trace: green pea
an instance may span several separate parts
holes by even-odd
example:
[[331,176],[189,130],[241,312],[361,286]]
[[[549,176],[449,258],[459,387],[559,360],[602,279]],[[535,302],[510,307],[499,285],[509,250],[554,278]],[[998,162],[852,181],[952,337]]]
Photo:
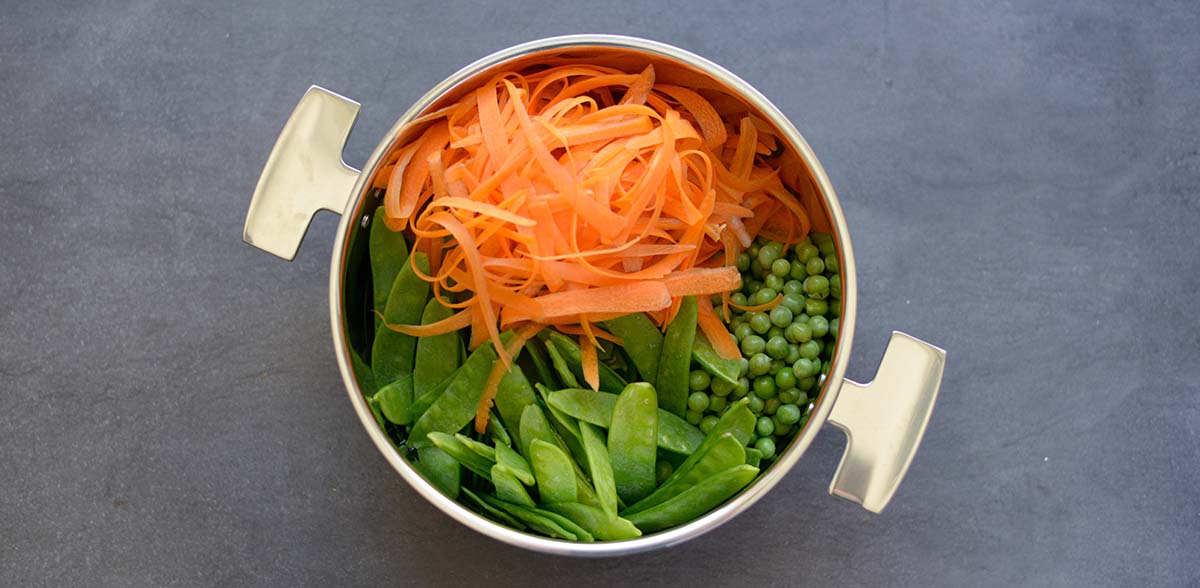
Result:
[[655,470],[656,483],[660,485],[673,473],[674,469],[670,461],[660,460],[656,464],[656,472]]
[[781,336],[774,336],[765,345],[765,352],[773,359],[781,359],[787,355],[787,342],[785,338]]
[[747,408],[755,414],[761,414],[765,405],[764,400],[754,395],[750,395],[749,397]]
[[792,311],[788,308],[782,305],[780,305],[770,311],[769,316],[771,323],[780,328],[786,327],[792,323],[793,317]]
[[798,249],[796,257],[801,263],[806,263],[811,259],[819,255],[819,249],[811,244],[807,244]]
[[749,369],[749,360],[744,357],[739,360],[739,377],[748,375]]
[[792,431],[792,424],[782,423],[779,419],[778,409],[775,414],[771,417],[775,428],[774,439],[778,445],[782,445],[786,444],[788,440],[788,436]]
[[694,426],[698,425],[701,421],[703,417],[702,413],[696,411],[688,410],[685,414],[685,420],[690,424]]
[[807,274],[811,276],[821,275],[825,269],[825,264],[821,257],[814,257],[809,259],[805,267]]
[[780,256],[780,249],[767,246],[760,249],[757,256],[757,260],[762,267],[770,267]]
[[805,407],[809,402],[809,398],[807,394],[803,392],[799,392],[796,401],[792,404],[795,404],[799,407]]
[[740,344],[740,348],[743,354],[752,356],[759,353],[762,353],[766,347],[766,343],[763,338],[757,335],[751,335],[741,340]]
[[802,358],[806,359],[815,360],[819,356],[821,347],[819,342],[815,340],[811,340],[800,345],[800,351]]
[[726,397],[732,393],[733,389],[736,385],[722,379],[713,379],[711,385],[711,390],[713,395],[718,398]]
[[719,417],[712,415],[708,415],[702,419],[699,425],[700,430],[707,435],[717,424],[719,421]]
[[779,393],[778,397],[783,405],[785,405],[796,402],[802,393],[798,389],[793,386],[786,389]]
[[799,345],[794,343],[788,343],[788,352],[783,360],[786,365],[790,365],[800,358]]
[[774,378],[769,376],[760,376],[754,380],[753,388],[756,396],[764,400],[775,397],[777,391],[777,387]]
[[760,452],[763,459],[771,459],[775,454],[776,449],[774,441],[766,436],[757,440],[754,444],[754,448]]
[[741,306],[747,306],[748,302],[745,294],[741,292],[736,292],[730,295],[730,299],[732,303]]
[[805,264],[799,262],[795,262],[791,264],[788,277],[793,280],[802,280],[808,275]]
[[775,299],[777,295],[777,291],[774,289],[766,287],[762,287],[757,290],[750,298],[749,300],[752,305],[759,305],[766,304]]
[[746,251],[752,260],[757,256],[759,251],[761,247],[761,243],[757,240],[751,244],[751,245]]
[[840,274],[834,274],[830,279],[830,294],[833,298],[842,299],[842,286]]
[[824,261],[825,270],[829,272],[838,272],[840,267],[837,256],[832,254],[827,254]]
[[733,330],[733,335],[739,342],[754,334],[752,327],[747,323],[743,323],[736,326]]
[[[807,391],[812,389],[815,385],[816,381],[815,377],[810,376],[808,377],[800,378],[798,382],[798,388],[803,391]],[[819,365],[817,369],[819,370]]]
[[813,298],[808,298],[806,301],[806,313],[811,316],[817,316],[826,314],[829,310],[829,307],[826,301]]
[[753,376],[759,376],[768,373],[771,366],[771,358],[764,353],[758,353],[749,358],[749,366],[748,375]]
[[767,437],[774,433],[774,424],[771,418],[764,416],[758,418],[756,422],[756,433],[761,437]]
[[805,311],[805,297],[796,291],[792,293],[786,293],[781,301],[780,306],[790,311],[793,315],[793,320],[795,316]]
[[838,330],[840,322],[838,318],[835,318],[829,322],[829,332],[832,336],[837,337],[838,335]]
[[751,260],[749,271],[752,275],[758,277],[762,277],[764,269],[763,266],[756,257]]
[[748,395],[751,388],[750,380],[747,377],[743,376],[739,378],[738,383],[731,394],[735,399],[739,399]]
[[710,403],[709,396],[703,392],[696,391],[689,395],[687,403],[689,408],[689,412],[695,411],[693,412],[702,413],[708,409]]
[[828,305],[828,313],[832,316],[836,317],[840,316],[841,306],[840,300],[835,300]]
[[804,292],[811,297],[818,296],[822,298],[827,295],[830,285],[829,279],[822,275],[812,275],[804,280],[803,286]]
[[770,270],[772,274],[781,277],[787,276],[790,271],[791,271],[792,265],[787,259],[777,259],[770,265]]
[[812,339],[813,334],[809,325],[801,322],[792,322],[785,330],[785,336],[787,340],[793,343],[804,343]]
[[824,241],[824,240],[818,243],[818,247],[821,254],[828,256],[833,255],[836,251],[835,245],[832,240]]
[[781,328],[776,326],[772,326],[765,335],[768,341],[772,338],[777,337],[784,337],[784,330]]
[[706,371],[700,370],[693,370],[689,375],[689,388],[694,391],[704,390],[708,388],[711,382],[711,377]]
[[768,372],[773,378],[783,366],[784,367],[782,359],[774,359]]
[[785,390],[795,388],[796,382],[796,378],[792,368],[788,367],[783,367],[775,376],[775,382],[778,389]]
[[723,412],[727,406],[727,397],[713,396],[709,399],[708,412],[719,414]]
[[825,336],[829,331],[830,322],[825,317],[821,316],[813,316],[809,323],[814,338],[820,338]]
[[790,294],[801,294],[803,291],[802,282],[798,279],[793,279],[785,282],[781,291],[786,296]]
[[780,406],[776,412],[776,416],[780,422],[790,425],[799,422],[801,415],[800,408],[794,404],[788,403]]
[[774,274],[768,274],[764,280],[764,287],[777,291],[781,290],[784,282],[782,278]]
[[819,371],[819,364],[811,359],[803,357],[792,364],[793,375],[800,379],[813,376]]
[[751,258],[746,252],[742,252],[737,256],[736,261],[736,266],[739,272],[743,273],[747,272],[750,268],[751,262]]
[[781,404],[782,404],[777,397],[773,398],[767,399],[764,402],[764,406],[763,413],[769,415],[773,415]]
[[753,316],[749,318],[749,324],[753,332],[760,334],[765,334],[771,328],[772,324],[768,315],[760,312],[755,312]]

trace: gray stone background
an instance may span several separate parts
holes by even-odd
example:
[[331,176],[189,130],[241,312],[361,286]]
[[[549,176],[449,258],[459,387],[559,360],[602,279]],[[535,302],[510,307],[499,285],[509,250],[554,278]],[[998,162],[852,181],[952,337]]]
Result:
[[[1193,2],[713,2],[671,5],[636,2],[421,3],[209,2],[6,2],[0,16],[0,586],[380,586],[391,585],[670,586],[1200,586],[1200,268],[1196,233],[1200,218],[1200,6]],[[587,561],[529,554],[475,534],[432,508],[390,470],[362,432],[338,379],[327,319],[327,271],[337,217],[319,216],[296,262],[288,265],[241,243],[241,226],[257,175],[288,113],[309,83],[320,83],[365,104],[345,158],[359,165],[397,116],[430,86],[477,57],[522,41],[573,32],[625,33],[665,41],[707,56],[755,84],[791,117],[819,155],[839,191],[857,250],[862,306],[849,376],[869,380],[891,329],[905,330],[949,350],[946,378],[924,445],[890,508],[878,517],[824,494],[845,440],[831,428],[770,496],[722,528],[676,549],[625,558]]]

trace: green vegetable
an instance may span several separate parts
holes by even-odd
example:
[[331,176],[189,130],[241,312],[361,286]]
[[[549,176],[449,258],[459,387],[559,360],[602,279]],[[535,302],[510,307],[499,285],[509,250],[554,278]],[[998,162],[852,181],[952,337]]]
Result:
[[572,388],[579,388],[579,383],[559,348],[551,342],[547,342],[546,349],[556,374],[561,382],[566,386]]
[[530,507],[537,506],[520,482],[508,469],[498,464],[491,468],[491,480],[496,490],[496,496],[503,501]]
[[[542,331],[538,336],[546,336],[548,352],[551,348],[556,349],[561,355],[567,366],[575,377],[577,382],[584,379],[582,369],[582,351],[575,341],[563,334],[553,330],[549,329]],[[604,363],[599,363],[599,390],[609,392],[619,392],[628,384],[623,378]],[[577,383],[573,385],[568,383],[565,378],[563,383],[570,387],[579,387]]]
[[545,509],[563,516],[585,529],[597,539],[605,541],[616,541],[635,538],[641,536],[641,531],[627,520],[607,513],[603,510],[596,507],[575,503],[552,503],[544,506]]
[[555,520],[548,517],[540,510],[503,501],[486,494],[477,496],[493,508],[498,509],[519,520],[533,529],[548,536],[573,541],[585,539],[581,536],[567,530]]
[[529,357],[535,368],[538,377],[543,384],[552,388],[557,388],[560,384],[555,376],[545,352],[538,340],[531,340],[526,343],[523,350]]
[[531,467],[525,459],[515,449],[503,444],[497,444],[495,447],[495,454],[497,465],[506,469],[526,486],[532,486],[536,483]]
[[458,461],[442,450],[435,446],[430,446],[417,450],[418,460],[415,464],[416,469],[423,474],[425,478],[451,498],[458,498],[460,488],[461,468]]
[[472,451],[492,462],[496,462],[496,451],[493,446],[470,438],[460,433],[457,433],[453,435],[460,443]]
[[349,352],[351,361],[352,370],[354,374],[360,390],[364,396],[370,397],[375,393],[378,388],[375,383],[373,373],[370,367],[352,347]]
[[[414,272],[413,264],[423,273],[429,274],[429,259],[424,253],[415,252],[411,255],[414,263],[405,263],[395,279],[388,297],[384,315],[388,324],[396,325],[405,324],[410,325],[418,323],[428,295],[429,285]],[[416,337],[396,332],[383,325],[377,329],[371,355],[372,367],[376,385],[384,385],[412,372],[415,355]]]
[[[436,385],[451,375],[458,367],[458,345],[461,339],[457,332],[450,332],[439,335],[420,337],[416,341],[415,362],[413,369],[413,388],[416,399],[422,397]],[[434,297],[426,305],[421,317],[421,325],[427,325],[449,317],[454,313],[443,305]]]
[[428,434],[427,440],[456,460],[458,463],[484,478],[490,480],[491,467],[495,464],[494,460],[490,460],[469,448],[452,435],[435,431]]
[[[536,403],[526,407],[522,415],[520,428],[521,450],[527,460],[532,461],[529,445],[533,439],[539,439],[547,443],[554,444],[565,452],[569,451],[567,447],[554,431],[541,409]],[[575,469],[578,501],[587,504],[599,505],[598,498],[578,465],[572,462]]]
[[434,386],[422,396],[416,397],[410,409],[410,420],[414,422],[418,420],[429,408],[432,404],[438,400],[453,380],[457,370],[456,372]]
[[[740,374],[740,360],[723,358],[716,352],[707,338],[702,332],[697,332],[695,338],[692,351],[692,357],[694,361],[702,366],[711,375],[730,384],[735,385]],[[715,388],[719,381],[712,381],[711,385]]]
[[698,308],[695,296],[689,296],[682,299],[678,313],[668,326],[664,336],[655,387],[658,395],[659,407],[678,416],[683,416],[686,410],[690,364],[697,326]]
[[752,447],[748,447],[744,449],[746,457],[746,464],[755,467],[759,467],[763,456],[758,450]]
[[663,335],[644,313],[634,313],[604,322],[608,330],[622,340],[622,346],[626,354],[634,364],[643,381],[655,385],[663,340]]
[[[383,220],[381,207],[373,217],[370,229],[368,246],[373,286],[373,307],[376,312],[385,314],[387,302],[396,278],[408,260],[408,249],[403,233],[389,230]],[[377,314],[374,322],[376,330],[382,325]]]
[[462,492],[467,498],[488,516],[501,523],[509,526],[518,530],[526,530],[527,526],[507,513],[494,507],[486,502],[473,492],[466,488],[462,488]]
[[762,437],[755,442],[754,447],[757,450],[762,454],[763,459],[769,459],[774,456],[776,449],[774,442],[769,437]]
[[662,503],[646,510],[624,517],[644,532],[652,532],[688,522],[702,515],[731,497],[752,481],[759,472],[758,468],[743,464],[726,470],[705,480]]
[[732,433],[726,432],[718,437],[697,460],[691,467],[659,486],[653,494],[623,510],[621,515],[627,517],[654,507],[665,502],[707,479],[730,468],[744,464],[746,460],[744,444],[735,438]]
[[612,466],[603,434],[597,426],[587,422],[579,422],[582,444],[587,457],[588,467],[595,490],[602,509],[610,517],[616,517],[618,508],[617,504],[618,500]]
[[428,446],[430,442],[426,437],[431,432],[453,433],[458,431],[474,418],[483,387],[493,363],[498,359],[490,341],[478,346],[461,368],[455,372],[452,380],[445,391],[415,423],[409,435],[409,444],[417,448]]
[[513,440],[501,420],[498,416],[495,411],[489,411],[489,416],[486,427],[486,430],[496,445],[502,445],[511,446]]
[[520,366],[514,363],[511,367],[510,371],[501,378],[494,401],[496,409],[507,428],[511,429],[510,433],[515,437],[514,441],[520,446],[521,438],[519,428],[522,413],[527,406],[536,403],[536,397],[532,386]]
[[[613,421],[613,412],[618,400],[618,395],[601,392],[597,393],[586,389],[567,389],[550,392],[547,398],[547,403],[573,418],[605,428],[611,428]],[[659,409],[658,414],[656,443],[660,448],[680,454],[691,454],[703,441],[704,435],[697,429],[675,415]]]
[[390,422],[400,425],[407,425],[411,423],[411,407],[413,400],[413,379],[412,375],[407,375],[381,388],[375,395],[382,413]]
[[535,438],[530,444],[531,462],[540,497],[542,502],[574,502],[577,498],[574,469],[570,457],[557,446]]
[[[654,386],[644,383],[635,383],[627,386],[620,394],[614,407],[607,445],[618,495],[625,503],[633,503],[655,491],[655,473],[658,405]],[[669,334],[664,343],[664,351],[669,348],[671,338]],[[659,383],[664,383],[664,372],[660,369]],[[672,372],[667,372],[667,376],[673,376]]]

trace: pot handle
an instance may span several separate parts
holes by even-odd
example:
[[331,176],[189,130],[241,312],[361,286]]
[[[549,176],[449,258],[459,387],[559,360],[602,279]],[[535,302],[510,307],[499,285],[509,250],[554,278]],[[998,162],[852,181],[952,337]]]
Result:
[[360,109],[359,103],[315,85],[308,89],[285,124],[265,164],[252,198],[244,228],[243,238],[246,243],[289,261],[293,260],[316,212],[323,209],[340,214],[348,203],[361,172],[345,164],[342,159],[342,151]]
[[888,504],[906,473],[925,432],[940,387],[945,361],[945,351],[901,332],[893,332],[874,380],[866,385],[846,379],[827,421],[845,432],[848,442],[841,462],[830,485],[829,493],[860,504],[867,510],[878,513]]

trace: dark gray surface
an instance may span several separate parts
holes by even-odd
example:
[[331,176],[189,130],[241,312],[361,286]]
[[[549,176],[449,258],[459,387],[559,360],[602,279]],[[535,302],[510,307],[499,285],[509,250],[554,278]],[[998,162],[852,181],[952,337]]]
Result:
[[[1200,13],[1195,3],[920,2],[833,7],[824,2],[643,8],[639,3],[376,3],[340,8],[281,2],[270,5],[4,2],[0,22],[0,586],[153,586],[527,585],[1172,586],[1200,584],[1200,268],[1197,233],[1200,217]],[[591,561],[534,555],[485,539],[437,512],[395,475],[362,433],[342,390],[330,345],[326,285],[335,216],[318,217],[295,264],[286,264],[240,243],[242,219],[260,168],[291,107],[310,83],[319,83],[365,103],[345,159],[359,164],[398,115],[425,90],[468,61],[517,42],[569,32],[624,32],[677,44],[725,65],[758,87],[790,115],[820,156],[840,194],[857,248],[862,305],[850,376],[869,380],[891,329],[905,330],[950,350],[941,398],[921,451],[891,507],[880,517],[824,495],[844,441],[829,429],[782,485],[733,522],[684,546],[650,555]]]

